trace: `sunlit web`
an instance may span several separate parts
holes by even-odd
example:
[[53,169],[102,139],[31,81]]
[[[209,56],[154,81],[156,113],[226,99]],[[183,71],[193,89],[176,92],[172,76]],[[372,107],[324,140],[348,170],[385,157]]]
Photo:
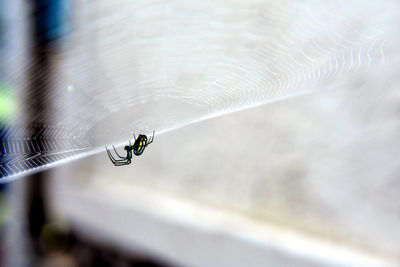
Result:
[[[24,174],[39,170],[102,151],[105,145],[126,143],[133,133],[150,134],[154,128],[158,134],[209,118],[264,104],[276,100],[329,89],[341,88],[344,83],[350,84],[355,75],[373,70],[386,64],[393,52],[387,49],[388,40],[395,34],[397,23],[394,11],[400,9],[397,2],[387,2],[388,7],[377,3],[368,5],[362,1],[300,1],[135,1],[127,0],[116,3],[108,0],[101,0],[94,3],[89,1],[78,1],[72,21],[73,29],[58,58],[54,78],[54,90],[51,95],[54,111],[51,124],[45,114],[37,114],[36,124],[11,124],[2,130],[3,145],[0,171],[3,182]],[[31,138],[37,130],[39,138]],[[26,129],[32,134],[27,139]],[[47,123],[40,123],[41,118]]]

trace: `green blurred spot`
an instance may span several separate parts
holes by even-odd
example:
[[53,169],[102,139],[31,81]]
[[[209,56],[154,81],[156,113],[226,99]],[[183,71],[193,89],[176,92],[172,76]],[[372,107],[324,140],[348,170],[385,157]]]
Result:
[[17,108],[17,100],[10,87],[9,87],[3,83],[0,82],[0,126],[10,122],[12,120],[16,118]]
[[9,215],[8,210],[5,194],[4,193],[0,193],[0,229],[3,229],[3,227],[7,221]]

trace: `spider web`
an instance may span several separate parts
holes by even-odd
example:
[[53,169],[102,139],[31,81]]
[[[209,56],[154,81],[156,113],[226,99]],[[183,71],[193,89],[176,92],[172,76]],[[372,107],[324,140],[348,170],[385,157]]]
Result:
[[[53,63],[56,67],[50,74],[53,89],[46,97],[51,104],[48,109],[35,115],[32,121],[17,119],[1,128],[2,143],[0,167],[1,181],[10,181],[20,176],[104,151],[105,145],[126,143],[133,133],[149,134],[155,129],[156,135],[203,120],[271,102],[308,93],[340,88],[345,84],[351,84],[357,75],[371,72],[390,63],[396,51],[392,36],[398,35],[396,13],[400,6],[397,2],[373,3],[367,4],[362,1],[330,1],[199,1],[120,1],[102,0],[94,2],[82,0],[76,3],[71,21],[72,31]],[[25,95],[23,71],[11,69],[12,74],[4,75],[21,97]],[[18,107],[21,111],[35,95],[25,96]],[[34,61],[25,70],[36,68]],[[9,58],[0,68],[4,70]],[[19,55],[18,60],[23,61],[23,56]]]

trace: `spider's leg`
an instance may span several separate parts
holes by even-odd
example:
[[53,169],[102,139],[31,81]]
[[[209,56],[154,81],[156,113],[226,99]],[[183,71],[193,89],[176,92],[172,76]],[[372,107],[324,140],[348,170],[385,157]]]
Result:
[[117,160],[112,163],[116,166],[125,165],[129,164],[127,160]]
[[135,142],[136,140],[135,134],[134,133],[133,135]]
[[116,159],[114,158],[109,150],[107,150],[108,155],[111,161],[114,163],[116,162]]
[[113,164],[116,166],[120,166],[129,165],[131,162],[131,160],[127,160],[123,161],[118,161]]
[[149,142],[147,142],[146,146],[153,142],[154,138],[155,129],[154,131],[153,129],[153,135],[150,139],[149,137]]
[[113,161],[119,163],[123,163],[129,160],[126,158],[121,158],[123,159],[115,160]]
[[125,157],[120,157],[120,159],[118,159],[118,160],[113,157],[111,152],[107,149],[107,152],[110,159],[113,163],[118,162],[124,162],[128,159]]
[[121,162],[114,162],[114,164],[113,162],[114,166],[122,166],[125,164]]
[[115,163],[116,160],[114,158],[111,153],[107,148],[106,146],[106,150],[109,157],[113,164],[114,163]]
[[115,161],[114,166],[122,166],[127,165],[130,163],[124,162],[116,162]]
[[[117,152],[117,155],[122,159],[117,160],[113,157],[111,152],[107,148],[106,146],[107,153],[111,161],[114,165],[115,166],[120,166],[127,165],[131,163],[131,160],[126,158],[122,157],[119,156]],[[115,148],[114,149],[115,151]]]
[[120,156],[116,150],[114,146],[113,147],[113,148],[115,152],[120,159],[125,159],[125,157]]
[[118,160],[114,159],[114,162],[121,163],[123,163],[131,160],[127,158],[123,158],[119,159],[116,159]]

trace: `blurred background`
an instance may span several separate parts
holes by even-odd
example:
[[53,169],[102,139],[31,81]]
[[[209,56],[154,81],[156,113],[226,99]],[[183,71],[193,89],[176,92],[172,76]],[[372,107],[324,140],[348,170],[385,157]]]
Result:
[[[400,69],[399,44],[400,3],[396,1],[271,1],[261,0],[239,1],[204,1],[58,0],[8,1],[0,0],[0,233],[1,243],[0,258],[2,266],[398,266],[400,261],[399,157]],[[140,157],[134,156],[130,165],[116,168],[108,158],[105,147],[115,145],[120,154],[135,134],[150,134],[156,132],[153,142]]]

